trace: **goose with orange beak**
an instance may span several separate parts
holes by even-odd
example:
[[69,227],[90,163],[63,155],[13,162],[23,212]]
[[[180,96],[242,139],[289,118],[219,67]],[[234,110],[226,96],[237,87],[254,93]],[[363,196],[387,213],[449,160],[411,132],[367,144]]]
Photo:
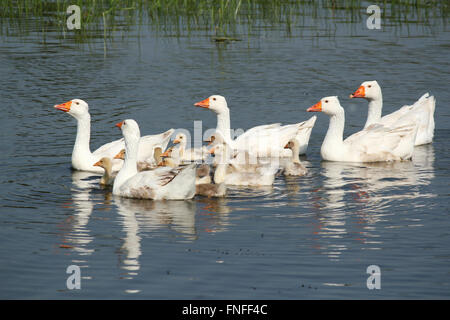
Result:
[[112,186],[114,181],[115,177],[116,174],[112,172],[112,161],[111,159],[107,157],[103,157],[93,165],[96,166],[100,167],[104,169],[104,173],[100,180],[100,185],[105,186]]
[[[90,147],[91,123],[91,118],[88,104],[84,101],[80,99],[74,99],[67,102],[53,106],[56,109],[64,112],[75,118],[77,122],[77,132],[72,154],[71,164],[73,169],[83,171],[87,171],[97,173],[105,173],[102,167],[92,165],[104,157],[113,158],[121,149],[125,148],[124,139],[119,139],[103,145],[92,153]],[[154,135],[143,136],[140,141],[139,160],[144,161],[153,156],[153,151],[156,146],[165,149],[170,140],[170,137],[175,129],[171,129],[163,133]],[[115,159],[112,163],[112,171],[115,172],[121,168],[123,161]]]
[[412,124],[406,124],[403,126],[395,128],[391,128],[380,125],[375,125],[354,134],[344,140],[343,136],[345,124],[345,112],[336,96],[329,96],[321,99],[318,103],[307,109],[308,112],[321,112],[327,114],[330,118],[329,127],[321,148],[321,155],[324,160],[344,162],[372,162],[410,160],[414,149],[414,142],[417,131],[417,127]]
[[[249,163],[246,158],[243,162],[241,157],[236,157],[230,158],[231,154],[226,144],[216,144],[209,152],[215,156],[213,165],[215,166],[214,177],[214,181],[217,185],[223,183],[227,185],[252,186],[269,186],[274,183],[275,175],[279,167],[278,161],[270,161],[270,160],[262,162],[258,161],[254,163]],[[247,158],[248,154],[244,151],[241,155]]]
[[179,161],[180,162],[202,161],[206,159],[207,155],[207,151],[208,151],[206,147],[198,148],[191,148],[187,149],[187,144],[190,142],[186,134],[179,132],[175,137],[173,143],[179,145],[177,152],[174,153],[178,155]]
[[123,166],[117,175],[114,182],[113,189],[113,194],[119,196],[130,198],[161,200],[177,200],[190,199],[195,196],[195,164],[175,168],[159,167],[153,170],[138,172],[137,167],[137,163],[140,135],[140,130],[138,124],[132,119],[128,119],[121,122],[116,125],[121,131],[124,137],[125,143],[126,155]]
[[282,173],[286,176],[302,176],[306,174],[307,170],[300,160],[299,155],[298,149],[299,149],[298,141],[295,139],[293,139],[286,144],[285,148],[287,149],[291,149],[292,151],[292,157],[290,161],[286,161],[283,167]]
[[435,98],[426,93],[412,105],[406,105],[390,114],[382,117],[383,100],[381,88],[377,81],[364,81],[361,85],[354,93],[350,95],[350,98],[362,98],[368,100],[368,114],[364,129],[375,124],[381,124],[393,128],[404,125],[408,123],[414,123],[418,126],[418,130],[415,142],[415,146],[431,143],[433,139],[435,125],[434,120],[435,102]]
[[[156,168],[158,164],[161,160],[161,152],[162,154],[160,147],[156,147],[154,151],[154,157],[153,161],[149,161],[149,159],[145,161],[138,161],[137,163],[137,167],[138,171],[142,171],[149,170]],[[125,160],[125,149],[123,149],[113,158],[116,159]]]
[[291,157],[291,150],[284,150],[284,145],[293,138],[297,138],[299,141],[301,153],[305,153],[309,140],[312,128],[314,125],[316,118],[315,116],[307,121],[295,124],[282,126],[278,123],[257,126],[246,131],[233,140],[231,136],[230,117],[230,111],[228,107],[226,99],[222,96],[218,95],[213,95],[193,105],[211,110],[217,114],[217,124],[216,131],[221,133],[225,142],[229,145],[232,150],[245,150],[254,156],[265,157],[269,156],[274,157]]

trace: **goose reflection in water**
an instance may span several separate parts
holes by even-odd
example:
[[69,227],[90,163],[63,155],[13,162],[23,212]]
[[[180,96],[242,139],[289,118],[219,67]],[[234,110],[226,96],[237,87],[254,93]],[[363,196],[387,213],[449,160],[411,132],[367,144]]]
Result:
[[91,192],[92,188],[96,187],[98,183],[97,179],[91,180],[92,173],[77,171],[72,172],[72,185],[71,189],[72,197],[71,201],[68,205],[68,207],[73,207],[75,214],[67,218],[64,223],[64,231],[62,243],[59,247],[64,248],[69,248],[81,255],[91,255],[95,250],[89,248],[89,244],[93,241],[93,237],[90,235],[90,231],[87,227],[88,223],[94,207],[94,204],[91,200]]
[[316,221],[313,233],[318,242],[315,248],[328,255],[330,259],[338,259],[349,244],[346,239],[353,239],[360,243],[364,249],[379,249],[383,242],[374,240],[378,237],[376,230],[377,222],[391,223],[387,217],[394,214],[392,208],[402,206],[417,206],[416,202],[424,198],[436,197],[435,194],[427,193],[423,187],[429,185],[434,176],[434,151],[432,145],[415,147],[413,161],[395,162],[365,163],[344,163],[323,161],[321,164],[322,186],[314,189],[312,198]]
[[210,220],[204,217],[200,214],[200,222],[196,226],[196,218],[197,202],[192,200],[188,201],[159,201],[141,200],[118,197],[114,197],[114,202],[121,217],[121,221],[125,235],[120,252],[123,256],[120,260],[123,262],[121,268],[127,272],[127,277],[131,277],[136,276],[140,267],[139,258],[142,253],[141,248],[141,237],[145,234],[146,237],[158,236],[157,230],[162,231],[168,229],[176,232],[176,235],[180,237],[180,241],[195,241],[198,237],[198,228],[205,232],[209,232],[209,230],[223,231],[225,223],[222,223],[220,217],[227,211],[223,203],[219,203],[224,199],[209,199],[209,210],[217,210],[216,219]]
[[[61,231],[62,243],[58,244],[60,249],[69,249],[78,255],[70,261],[83,269],[88,267],[87,257],[94,253],[95,250],[88,247],[95,238],[89,233],[91,232],[87,227],[94,207],[94,203],[91,199],[91,190],[98,185],[98,179],[92,173],[77,171],[72,171],[72,184],[71,188],[72,198],[70,202],[64,205],[64,207],[73,209],[73,214],[64,220],[62,224]],[[82,279],[90,279],[90,276],[83,275]]]

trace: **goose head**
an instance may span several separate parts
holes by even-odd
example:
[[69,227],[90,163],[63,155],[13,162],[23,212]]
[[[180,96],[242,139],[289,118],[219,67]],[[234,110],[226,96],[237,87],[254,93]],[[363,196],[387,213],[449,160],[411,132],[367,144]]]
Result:
[[173,168],[177,166],[177,165],[172,158],[167,157],[165,157],[161,159],[161,161],[156,165],[159,167],[171,167]]
[[311,107],[307,109],[307,112],[322,112],[330,116],[343,112],[343,109],[341,105],[337,96],[328,96],[330,97],[325,97],[323,98],[317,103]]
[[204,139],[204,142],[207,142],[208,146],[212,145],[216,139],[215,134],[213,134],[208,137]]
[[77,119],[81,118],[84,116],[89,114],[89,109],[88,104],[84,101],[80,99],[74,99],[65,103],[57,105],[54,106],[55,109],[63,111],[70,114],[72,116]]
[[103,170],[104,168],[106,172],[110,172],[112,168],[112,163],[111,159],[107,157],[104,157],[102,158],[93,165],[96,166],[103,168]]
[[360,86],[354,93],[350,95],[350,98],[364,98],[368,100],[373,100],[379,98],[381,95],[381,89],[377,81],[364,81]]
[[290,149],[294,152],[295,150],[299,150],[299,144],[297,140],[295,139],[290,140],[287,144],[286,144],[284,148],[286,149]]
[[220,131],[216,131],[206,139],[205,138],[205,142],[208,142],[208,146],[213,146],[226,143],[226,142],[223,136]]
[[183,133],[178,133],[175,137],[175,139],[173,141],[174,144],[185,144],[187,140],[187,136]]
[[213,95],[208,98],[194,104],[195,106],[209,109],[217,113],[220,113],[228,110],[228,108],[226,100],[223,96],[217,95]]
[[125,149],[123,149],[113,157],[115,158],[113,159],[117,159],[124,160],[125,158]]
[[123,135],[126,143],[138,143],[140,138],[140,130],[138,125],[136,121],[132,119],[127,119],[114,125],[120,129],[121,129]]

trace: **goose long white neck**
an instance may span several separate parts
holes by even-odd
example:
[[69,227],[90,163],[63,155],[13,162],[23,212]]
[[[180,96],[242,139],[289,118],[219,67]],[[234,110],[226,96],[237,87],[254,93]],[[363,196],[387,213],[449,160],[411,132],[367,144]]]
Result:
[[180,142],[179,151],[179,156],[181,159],[184,155],[184,153],[186,149],[187,142],[187,138],[185,138]]
[[219,184],[224,182],[227,173],[227,169],[230,158],[230,151],[229,147],[225,144],[223,144],[223,152],[215,156],[214,163],[216,167],[214,174],[214,183]]
[[214,183],[217,184],[223,183],[225,180],[226,170],[227,164],[222,162],[218,164],[217,165],[214,174]]
[[137,160],[139,144],[139,137],[134,137],[130,138],[126,137],[125,140],[125,156],[124,163],[122,167],[116,177],[114,182],[113,189],[113,193],[117,195],[120,186],[130,178],[138,173],[137,166]]
[[332,159],[339,154],[345,151],[343,147],[343,137],[345,122],[345,113],[343,109],[330,116],[329,127],[321,148],[321,154],[323,159],[328,160]]
[[377,123],[381,120],[382,110],[382,105],[383,103],[381,91],[377,97],[377,98],[369,100],[368,109],[368,115],[364,128],[366,128],[372,124]]
[[82,166],[83,160],[91,158],[90,143],[90,115],[87,113],[81,117],[77,118],[77,133],[75,142],[72,154],[72,166],[77,169]]
[[231,141],[230,114],[228,107],[221,109],[217,114],[217,125],[216,130],[221,132],[224,138],[227,142]]

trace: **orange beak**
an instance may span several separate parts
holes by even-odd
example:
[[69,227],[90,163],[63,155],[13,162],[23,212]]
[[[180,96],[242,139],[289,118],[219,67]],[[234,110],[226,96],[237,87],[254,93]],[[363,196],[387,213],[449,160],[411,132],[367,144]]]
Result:
[[308,111],[306,112],[321,112],[322,110],[322,105],[320,100],[319,102],[314,105],[306,110]]
[[101,167],[101,160],[100,160],[93,165],[93,166],[97,166]]
[[285,145],[284,148],[285,149],[289,149],[289,143]]
[[210,104],[209,102],[209,98],[205,99],[201,101],[194,104],[194,106],[205,108],[209,108]]
[[69,112],[71,107],[72,101],[68,101],[68,102],[62,104],[56,105],[55,104],[54,108],[65,112]]
[[215,154],[215,148],[211,148],[208,152],[210,154]]
[[118,127],[120,130],[123,124],[123,122],[124,121],[120,122],[114,125],[117,127]]
[[175,144],[179,144],[181,142],[180,139],[176,139],[172,142]]
[[157,164],[158,167],[165,166],[164,161],[162,161]]
[[124,152],[120,151],[119,153],[114,156],[114,159],[122,159],[122,153]]
[[161,157],[170,157],[170,151],[169,150],[165,151],[162,155],[161,153]]
[[354,93],[350,95],[350,98],[364,98],[365,96],[365,88],[364,86],[360,86]]

